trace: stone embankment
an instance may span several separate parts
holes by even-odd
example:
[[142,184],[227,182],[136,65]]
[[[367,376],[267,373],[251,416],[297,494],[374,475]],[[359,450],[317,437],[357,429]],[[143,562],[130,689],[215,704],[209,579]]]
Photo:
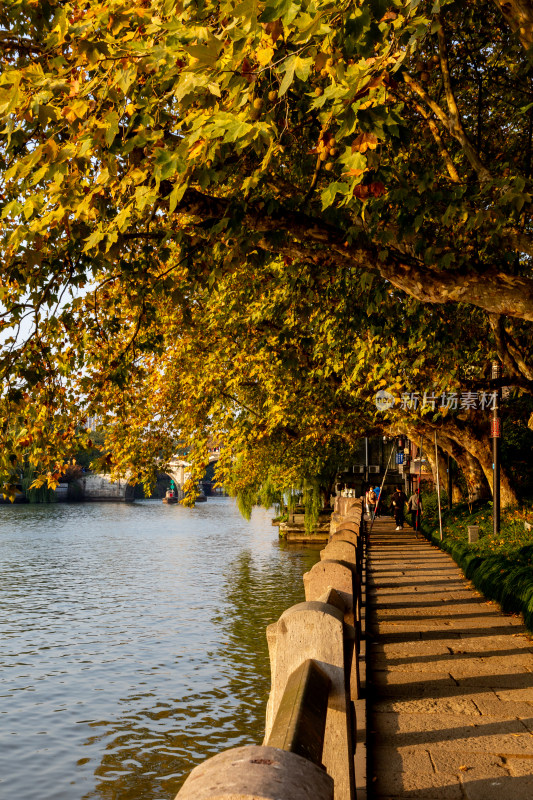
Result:
[[[108,475],[104,474],[90,473],[82,476],[79,480],[82,493],[82,498],[87,501],[124,501],[127,497],[128,485],[126,480],[112,481]],[[133,499],[133,493],[131,490],[131,499]]]
[[331,510],[325,510],[320,512],[318,519],[313,527],[312,531],[307,531],[305,527],[305,514],[303,509],[296,509],[288,514],[288,520],[285,522],[279,522],[279,532],[280,536],[290,543],[311,543],[326,544],[329,538],[331,518],[332,514]]
[[321,551],[321,559],[304,577],[305,601],[290,608],[267,631],[271,668],[271,690],[266,713],[266,730],[263,746],[239,747],[217,755],[193,769],[175,800],[355,800],[364,798],[366,789],[365,713],[362,689],[364,682],[364,525],[361,500],[338,498],[330,524],[329,544]]
[[[86,473],[70,483],[59,483],[55,491],[51,493],[51,502],[66,502],[70,500],[79,501],[112,501],[123,502],[132,501],[134,496],[134,487],[129,485],[127,480],[112,481],[108,474]],[[23,492],[18,492],[15,498],[16,503],[28,503],[28,496]],[[9,499],[3,502],[10,503]],[[0,495],[0,504],[2,499]]]

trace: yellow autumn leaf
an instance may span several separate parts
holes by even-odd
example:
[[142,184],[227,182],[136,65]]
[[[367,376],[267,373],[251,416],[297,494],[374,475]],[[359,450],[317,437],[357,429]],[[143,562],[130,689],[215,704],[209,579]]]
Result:
[[195,143],[193,145],[189,150],[188,157],[190,159],[192,158],[200,152],[204,144],[204,140],[200,139]]
[[366,152],[369,149],[373,150],[377,148],[378,143],[378,139],[376,135],[371,133],[360,133],[352,143],[351,148],[353,152],[358,151],[362,153]]
[[256,55],[257,59],[261,66],[266,66],[271,61],[274,54],[274,50],[272,47],[268,47],[259,50]]

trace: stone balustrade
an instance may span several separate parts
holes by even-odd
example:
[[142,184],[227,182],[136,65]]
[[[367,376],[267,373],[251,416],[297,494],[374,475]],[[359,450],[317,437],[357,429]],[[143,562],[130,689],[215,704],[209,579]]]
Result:
[[192,771],[175,800],[311,800],[362,800],[366,787],[366,769],[364,705],[361,699],[361,643],[364,631],[363,572],[365,549],[362,501],[338,496],[332,516],[329,541],[321,553],[321,558],[304,577],[305,601],[289,608],[267,630],[271,670],[271,690],[267,706],[265,738],[262,746],[254,745],[234,748],[210,758]]

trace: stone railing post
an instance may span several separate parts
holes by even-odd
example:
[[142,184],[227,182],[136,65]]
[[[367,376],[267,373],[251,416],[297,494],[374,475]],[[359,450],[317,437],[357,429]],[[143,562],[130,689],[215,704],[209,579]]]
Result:
[[322,761],[329,775],[334,779],[334,800],[353,800],[355,789],[353,759],[354,749],[350,703],[347,687],[347,675],[350,666],[346,664],[345,643],[345,625],[342,611],[332,604],[314,601],[298,604],[285,611],[277,622],[267,628],[272,680],[271,691],[267,707],[265,744],[268,740],[290,675],[307,659],[314,660],[332,681],[327,708]]
[[176,797],[176,800],[311,800],[334,800],[333,780],[323,769],[305,758],[290,752],[267,746],[245,746],[228,750],[214,756],[193,769]]

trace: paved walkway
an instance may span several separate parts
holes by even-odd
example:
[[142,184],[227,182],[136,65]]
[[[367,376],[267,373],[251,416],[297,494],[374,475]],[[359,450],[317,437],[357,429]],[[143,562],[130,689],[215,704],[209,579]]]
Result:
[[411,528],[396,532],[391,518],[376,519],[370,541],[367,578],[369,674],[369,797],[382,800],[393,798],[430,800],[533,800],[533,642],[518,618],[502,615],[495,604],[486,602],[469,584],[451,558],[421,537],[417,539]]

